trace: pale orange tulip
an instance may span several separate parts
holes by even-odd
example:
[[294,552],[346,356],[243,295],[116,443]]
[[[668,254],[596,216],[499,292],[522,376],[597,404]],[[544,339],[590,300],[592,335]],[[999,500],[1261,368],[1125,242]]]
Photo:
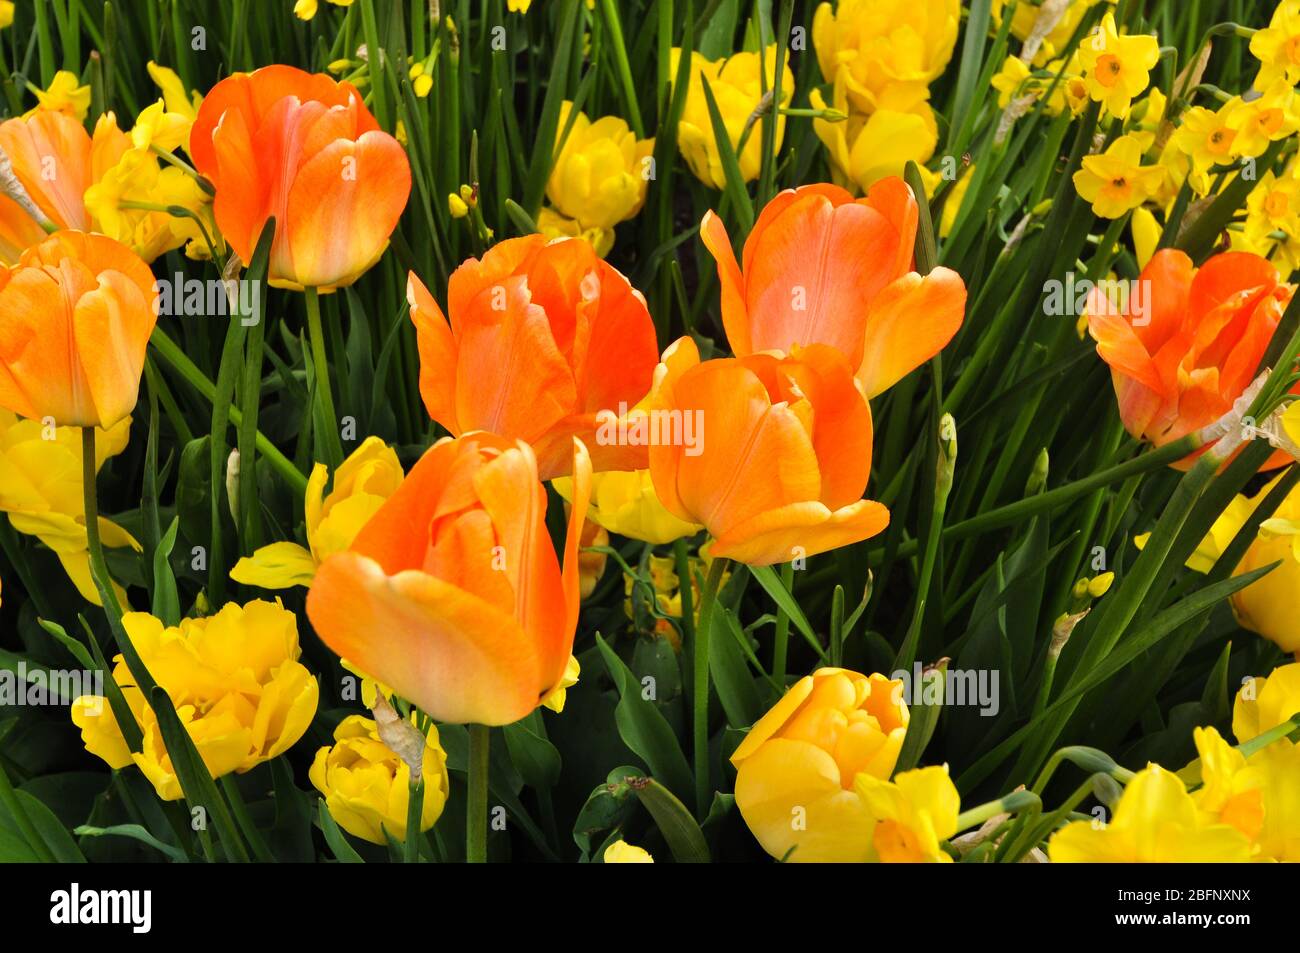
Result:
[[154,279],[149,267],[127,247],[105,236],[63,230],[24,251],[17,265],[0,271],[0,406],[29,419],[52,418],[57,425],[109,428],[134,410],[147,346],[156,321]]
[[[665,352],[648,406],[659,439],[649,447],[650,467],[655,490],[665,508],[680,519],[703,524],[714,538],[709,554],[760,566],[786,562],[860,541],[881,532],[888,525],[889,511],[880,503],[862,499],[870,471],[873,431],[869,404],[841,354],[826,345],[811,345],[785,357],[768,353],[701,362],[694,340],[684,336]],[[669,439],[677,433],[691,435],[691,441]]]
[[455,435],[482,430],[526,441],[534,447],[543,481],[568,472],[572,437],[577,436],[589,447],[596,471],[645,469],[646,447],[618,439],[617,428],[601,424],[626,413],[648,393],[658,356],[655,331],[643,297],[582,238],[549,240],[537,235],[500,242],[478,259],[469,259],[452,274],[448,288],[448,319],[414,273],[408,279],[408,299],[419,342],[421,393],[429,415]]
[[937,268],[922,278],[911,266],[917,233],[917,201],[901,177],[882,178],[862,200],[835,185],[812,185],[784,191],[765,206],[746,242],[740,265],[721,219],[708,211],[698,233],[718,263],[718,277],[722,285],[723,325],[737,357],[761,351],[788,351],[795,345],[830,345],[845,357],[871,398],[941,351],[961,326],[966,309],[966,285],[953,269]]
[[195,167],[215,185],[214,213],[220,231],[243,262],[248,263],[267,220],[273,216],[277,227],[269,265],[269,279],[272,285],[299,289],[310,286],[327,290],[351,284],[380,258],[407,202],[411,181],[408,157],[395,138],[381,130],[353,85],[282,64],[230,76],[213,87],[202,103],[191,131],[190,146]]
[[840,351],[872,398],[940,351],[962,325],[967,292],[959,274],[940,266],[924,277],[911,268],[919,211],[911,189],[897,176],[877,181],[866,197],[854,200],[848,191],[830,184],[813,184],[780,193],[766,205],[745,242],[741,264],[737,262],[725,226],[711,210],[704,216],[700,236],[717,261],[723,322],[732,351],[740,357],[763,351],[790,352],[794,345],[826,344]]
[[526,443],[478,433],[435,443],[358,534],[348,550],[328,557],[319,567],[307,598],[307,613],[322,640],[335,652],[441,722],[505,725],[526,716],[561,683],[570,659],[579,606],[579,540],[590,493],[590,460],[580,441],[571,442],[575,480],[563,565],[558,562],[545,525],[546,491],[539,481],[534,453]]

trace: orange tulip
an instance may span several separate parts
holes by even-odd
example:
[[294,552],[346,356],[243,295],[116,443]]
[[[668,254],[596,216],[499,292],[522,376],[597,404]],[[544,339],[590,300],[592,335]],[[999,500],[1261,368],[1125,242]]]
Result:
[[1214,255],[1198,271],[1184,252],[1166,248],[1156,253],[1142,271],[1135,292],[1124,302],[1114,302],[1099,288],[1089,298],[1087,320],[1099,354],[1110,367],[1122,421],[1131,435],[1161,446],[1213,423],[1229,411],[1253,378],[1290,298],[1291,289],[1280,282],[1275,267],[1262,257],[1241,251]]
[[923,277],[911,269],[919,209],[910,188],[898,177],[888,177],[875,184],[866,197],[856,200],[846,190],[830,184],[814,184],[782,192],[766,205],[745,242],[742,266],[737,263],[725,226],[711,210],[701,222],[701,238],[717,262],[724,327],[733,352],[740,357],[764,351],[790,352],[794,345],[825,344],[843,354],[871,398],[880,393],[945,347],[962,324],[966,298],[964,282],[953,270],[940,267]]
[[885,529],[890,516],[881,503],[861,499],[870,473],[873,434],[870,407],[844,358],[832,348],[817,344],[797,348],[789,358],[769,353],[701,362],[693,340],[684,336],[665,352],[648,406],[650,415],[665,415],[655,427],[662,436],[675,428],[695,434],[695,444],[660,439],[649,447],[650,468],[655,490],[664,506],[680,519],[703,524],[714,537],[710,554],[760,566],[812,555],[866,539]]
[[[129,136],[120,130],[111,114],[106,114],[96,125],[93,139],[76,119],[65,113],[39,109],[31,115],[0,122],[0,149],[9,158],[15,178],[36,211],[56,227],[89,230],[93,225],[83,200],[84,192],[112,166],[131,145]],[[0,254],[6,262],[16,262],[23,249],[42,240],[47,234],[30,211],[9,196],[0,196]]]
[[543,481],[567,473],[572,438],[577,435],[590,449],[596,471],[645,469],[647,448],[612,439],[614,426],[602,431],[602,423],[624,414],[648,393],[658,356],[655,331],[643,297],[583,239],[552,240],[536,235],[500,242],[480,259],[469,259],[451,275],[448,288],[450,323],[420,280],[411,273],[407,291],[420,354],[420,389],[428,414],[455,436],[481,429],[533,445]]
[[357,535],[349,550],[327,557],[318,570],[307,598],[307,613],[322,640],[335,652],[441,722],[505,725],[526,716],[561,683],[570,658],[579,607],[579,539],[590,494],[590,460],[580,441],[572,441],[574,490],[563,564],[559,566],[545,524],[546,493],[539,481],[535,456],[528,444],[482,433],[435,443]]
[[109,237],[62,230],[24,252],[16,266],[0,270],[0,406],[28,419],[52,418],[58,425],[109,428],[132,412],[135,405],[148,342],[156,321],[154,279],[149,267],[129,249]]
[[395,138],[381,130],[353,85],[284,65],[274,65],[222,79],[204,99],[192,128],[190,144],[195,167],[215,185],[214,212],[218,227],[243,262],[248,262],[269,216],[277,221],[269,266],[269,280],[275,286],[299,289],[310,286],[327,290],[351,284],[380,258],[405,206],[411,185],[408,157]]

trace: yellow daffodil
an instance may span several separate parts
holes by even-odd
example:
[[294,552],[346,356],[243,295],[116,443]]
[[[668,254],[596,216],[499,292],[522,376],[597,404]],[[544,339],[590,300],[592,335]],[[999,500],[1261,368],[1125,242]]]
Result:
[[[388,843],[385,834],[399,842],[405,839],[409,801],[410,767],[384,744],[374,721],[357,714],[343,719],[334,730],[334,745],[319,749],[309,770],[309,780],[323,796],[331,817],[344,831],[379,846]],[[420,832],[431,829],[442,813],[449,795],[449,778],[446,765],[446,754],[440,744],[437,728],[430,722],[425,740],[421,774],[424,784],[420,821]]]
[[533,0],[506,0],[508,11],[522,14],[527,13]]
[[737,808],[762,847],[772,856],[794,862],[863,861],[873,858],[875,820],[855,781],[863,774],[882,780],[889,778],[897,760],[910,717],[902,698],[902,683],[878,674],[868,676],[838,668],[824,668],[800,680],[751,730],[730,758],[737,769],[735,792]]
[[547,198],[559,213],[578,222],[581,229],[607,230],[636,215],[644,204],[648,183],[652,175],[651,159],[655,139],[638,140],[625,121],[609,115],[593,122],[580,110],[572,119],[572,125],[561,147],[558,139],[570,121],[573,103],[565,101],[562,105],[557,126],[557,153],[546,188]]
[[39,104],[24,115],[29,117],[39,110],[61,112],[72,116],[80,122],[84,121],[89,110],[91,99],[91,87],[87,85],[78,85],[79,81],[76,75],[66,70],[58,70],[46,90],[32,89]]
[[[775,81],[776,45],[768,46],[761,59],[757,52],[741,52],[727,58],[711,61],[692,51],[688,73],[688,89],[678,129],[678,145],[692,172],[707,185],[722,190],[726,181],[704,90],[704,82],[708,82],[733,149],[739,150],[737,157],[743,181],[751,181],[757,177],[761,168],[762,144],[761,123],[754,121],[743,149],[739,149],[739,142],[752,116],[762,103],[764,89],[772,90]],[[794,92],[794,78],[787,59],[782,72],[780,107],[788,107]],[[777,114],[775,146],[780,147],[784,134],[785,116]],[[681,50],[674,48],[671,54],[671,71],[675,78]],[[760,63],[767,86],[760,75]],[[776,110],[769,110],[768,121]]]
[[[171,164],[161,169],[158,158],[146,149],[132,148],[125,151],[84,194],[85,209],[96,221],[101,232],[129,246],[148,261],[166,252],[202,237],[193,219],[171,215],[165,208],[172,206],[183,207],[210,222],[210,200],[192,176]],[[110,113],[100,121],[111,120]]]
[[0,29],[6,28],[12,25],[14,17],[15,7],[14,0],[0,0]]
[[949,776],[947,765],[901,772],[892,783],[864,772],[855,778],[855,790],[876,822],[871,841],[877,860],[884,863],[916,863],[951,862],[953,858],[941,848],[940,843],[956,834],[961,798]]
[[[1245,743],[1278,726],[1300,714],[1300,663],[1291,663],[1277,667],[1268,677],[1257,677],[1247,680],[1237,694],[1234,704],[1232,729],[1238,743]],[[1278,739],[1284,746],[1295,744],[1285,739]]]
[[[590,507],[586,516],[610,532],[660,546],[700,532],[701,526],[685,522],[667,511],[657,497],[648,470],[634,471],[609,471],[593,474]],[[566,500],[571,499],[572,479],[567,476],[551,481],[558,494]]]
[[[922,165],[933,155],[938,139],[938,132],[932,109],[924,95],[916,96],[915,88],[903,84],[884,90],[877,100],[879,106],[869,115],[850,111],[843,80],[837,80],[833,87],[834,109],[848,114],[847,120],[834,122],[818,118],[813,119],[814,131],[828,150],[834,181],[842,186],[865,193],[874,183],[887,176],[901,176],[908,160]],[[825,110],[826,104],[819,90],[810,93],[810,102],[814,109]]]
[[1262,829],[1265,810],[1260,771],[1248,766],[1246,757],[1228,742],[1212,727],[1194,729],[1193,736],[1198,755],[1202,784],[1192,797],[1206,824],[1227,824],[1237,829],[1251,842],[1256,841]]
[[1117,218],[1151,198],[1159,187],[1166,173],[1161,167],[1143,165],[1143,150],[1138,140],[1129,134],[1115,140],[1103,154],[1083,157],[1082,168],[1075,172],[1073,180],[1079,195],[1091,203],[1095,215],[1105,218]]
[[1131,103],[1149,84],[1149,73],[1159,60],[1159,43],[1153,35],[1118,35],[1113,13],[1107,12],[1097,33],[1081,42],[1079,55],[1090,97],[1093,101],[1102,103],[1111,114],[1122,119],[1127,116]]
[[321,562],[330,555],[348,549],[356,535],[374,513],[396,490],[403,480],[403,470],[395,452],[379,438],[368,437],[338,468],[329,494],[324,493],[330,472],[324,464],[316,463],[309,478],[305,498],[305,518],[308,547],[286,541],[272,543],[239,560],[230,577],[240,583],[268,589],[279,589],[310,585]]
[[1184,113],[1179,127],[1171,139],[1177,147],[1191,158],[1194,168],[1203,172],[1215,167],[1231,164],[1241,152],[1237,143],[1238,131],[1233,124],[1234,112],[1240,107],[1230,102],[1216,111],[1201,106],[1193,107]]
[[868,115],[880,106],[879,100],[886,90],[913,100],[927,97],[929,83],[940,76],[950,60],[956,41],[961,13],[960,0],[841,0],[832,8],[831,2],[821,2],[813,16],[812,37],[824,81],[829,83],[842,82],[854,110]]
[[130,133],[132,144],[136,149],[146,150],[151,147],[170,152],[183,144],[187,144],[193,120],[182,113],[171,112],[166,109],[164,99],[159,99],[142,111],[138,116],[135,124]]
[[[313,19],[317,14],[319,7],[319,0],[296,0],[293,10],[295,16],[304,21]],[[337,6],[345,7],[350,6],[353,0],[329,0],[329,2]]]
[[[1247,214],[1244,232],[1251,246],[1257,249],[1259,254],[1270,258],[1284,275],[1300,266],[1300,182],[1290,173],[1278,177],[1269,171],[1247,197]],[[1278,232],[1286,237],[1278,239]]]
[[604,852],[602,859],[604,863],[653,863],[653,857],[643,848],[628,844],[620,839],[609,845]]
[[999,92],[998,105],[1004,109],[1015,99],[1022,96],[1032,96],[1039,101],[1047,94],[1045,108],[1049,115],[1058,115],[1067,107],[1077,116],[1088,100],[1087,86],[1080,71],[1078,56],[1076,52],[1068,61],[1059,59],[1051,61],[1040,71],[1034,71],[1018,57],[1008,56],[999,72],[991,79],[991,86]]
[[1247,862],[1251,855],[1250,843],[1244,834],[1227,823],[1206,823],[1199,813],[1195,802],[1178,776],[1155,764],[1151,764],[1129,781],[1109,823],[1093,820],[1074,821],[1054,834],[1047,845],[1052,862],[1062,863]]
[[[54,552],[83,597],[98,606],[101,600],[90,573],[85,520],[80,427],[55,427],[52,423],[22,419],[0,408],[0,511],[8,514],[11,526],[17,531],[37,538]],[[97,430],[96,451],[96,471],[110,458],[124,451],[130,435],[130,417],[105,430]],[[140,550],[140,544],[120,526],[101,516],[98,525],[104,546]],[[119,600],[125,604],[125,593],[118,589]]]
[[[306,731],[316,711],[319,690],[316,680],[301,663],[296,616],[278,604],[258,600],[241,607],[231,602],[211,617],[183,619],[177,627],[166,627],[157,617],[137,611],[124,615],[123,628],[148,669],[173,702],[180,720],[213,778],[233,772],[242,773],[287,751]],[[183,794],[154,712],[118,654],[112,675],[143,732],[143,751],[130,753],[112,710],[103,697],[83,696],[73,702],[71,713],[88,751],[118,769],[135,762],[163,800],[177,800]]]
[[[1257,860],[1300,862],[1300,745],[1285,738],[1279,738],[1252,755],[1247,762],[1251,774],[1241,784],[1258,784],[1263,808],[1263,821],[1256,840]],[[1239,692],[1234,705],[1233,732],[1239,743],[1244,743],[1300,715],[1300,662],[1277,667],[1268,677],[1249,679]]]
[[1262,63],[1255,80],[1255,88],[1262,91],[1269,88],[1278,79],[1283,79],[1287,86],[1293,86],[1300,81],[1300,0],[1282,0],[1274,9],[1269,26],[1252,34],[1249,45],[1250,52]]
[[196,90],[187,95],[182,81],[177,73],[171,69],[150,61],[147,65],[148,74],[162,94],[167,112],[184,116],[192,122],[197,116],[197,111],[203,100],[202,95]]
[[1229,121],[1237,133],[1235,144],[1240,155],[1255,157],[1262,155],[1271,143],[1290,136],[1300,129],[1300,114],[1296,109],[1294,88],[1284,79],[1279,79],[1255,98],[1246,100],[1236,96],[1231,102],[1234,107]]

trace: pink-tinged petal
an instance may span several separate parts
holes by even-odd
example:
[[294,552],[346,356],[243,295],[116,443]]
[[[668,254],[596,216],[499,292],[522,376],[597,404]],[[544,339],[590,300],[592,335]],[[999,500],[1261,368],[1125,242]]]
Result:
[[320,637],[333,651],[443,723],[511,724],[531,712],[545,689],[535,646],[513,618],[481,599],[420,571],[405,571],[389,577],[375,561],[352,551],[329,556],[321,565],[307,598],[307,614]]
[[312,156],[298,171],[289,194],[284,224],[293,264],[288,278],[301,286],[335,287],[352,283],[382,255],[410,194],[410,170],[405,152],[395,139],[382,131],[364,133],[356,142],[338,139]]

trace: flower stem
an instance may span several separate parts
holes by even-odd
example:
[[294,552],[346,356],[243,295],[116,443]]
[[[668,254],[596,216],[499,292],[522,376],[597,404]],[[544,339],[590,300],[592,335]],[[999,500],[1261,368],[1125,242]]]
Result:
[[330,381],[329,369],[322,326],[318,290],[312,286],[305,290],[308,332],[315,382],[316,393],[320,403],[324,419],[323,436],[326,461],[332,471],[338,468],[344,458],[338,429],[339,423],[336,413]]
[[418,861],[418,845],[421,834],[421,822],[423,810],[424,792],[424,783],[422,779],[409,781],[407,818],[403,860],[407,863],[413,863]]
[[718,589],[728,560],[715,557],[710,564],[709,573],[702,591],[699,622],[696,627],[693,649],[693,737],[694,769],[696,785],[697,813],[701,819],[707,814],[710,800],[710,778],[708,748],[709,652],[709,645],[712,617]]
[[486,863],[487,820],[489,773],[489,754],[490,728],[484,725],[472,724],[468,726],[469,742],[468,791],[466,834],[466,858],[468,863]]
[[[772,677],[781,692],[785,691],[790,620],[788,612],[778,604],[775,625],[775,635],[773,648]],[[791,591],[793,584],[793,562],[788,562],[781,565],[780,576],[782,584],[787,591]]]

